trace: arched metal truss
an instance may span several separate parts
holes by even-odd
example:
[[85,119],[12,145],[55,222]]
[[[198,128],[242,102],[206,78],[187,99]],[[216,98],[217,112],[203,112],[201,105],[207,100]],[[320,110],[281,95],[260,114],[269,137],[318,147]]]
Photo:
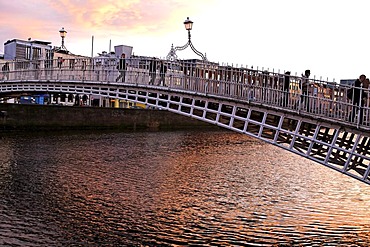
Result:
[[15,82],[0,83],[0,93],[3,95],[19,93],[36,93],[43,92],[54,93],[59,92],[77,94],[84,94],[116,99],[122,99],[140,103],[190,117],[257,138],[304,157],[340,172],[370,185],[369,175],[370,171],[370,151],[369,147],[370,137],[369,133],[350,126],[345,126],[334,121],[313,116],[299,114],[290,111],[278,110],[268,106],[252,102],[243,101],[226,97],[211,95],[183,90],[147,85],[140,85],[120,83],[113,83],[58,81],[19,81]]

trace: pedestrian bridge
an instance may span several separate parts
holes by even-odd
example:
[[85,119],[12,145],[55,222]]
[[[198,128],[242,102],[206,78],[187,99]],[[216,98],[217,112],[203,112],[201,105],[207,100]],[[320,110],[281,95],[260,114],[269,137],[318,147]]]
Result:
[[[257,138],[309,159],[366,183],[369,184],[370,162],[369,140],[370,134],[370,112],[367,88],[359,88],[361,95],[360,103],[353,105],[354,99],[347,99],[347,92],[354,89],[348,86],[313,78],[309,80],[310,84],[306,92],[301,91],[302,78],[297,75],[287,75],[282,72],[267,71],[242,67],[225,65],[197,60],[178,60],[174,61],[164,60],[162,66],[167,66],[166,74],[161,68],[159,61],[141,57],[135,57],[125,60],[126,64],[124,71],[117,71],[117,61],[111,58],[87,59],[89,58],[58,60],[34,60],[9,63],[9,71],[2,71],[0,78],[0,100],[4,101],[9,98],[25,95],[49,94],[48,103],[72,103],[78,104],[82,101],[89,106],[94,99],[101,106],[120,106],[124,101],[144,104],[149,108],[157,108],[190,117]],[[116,81],[121,72],[120,81]]]

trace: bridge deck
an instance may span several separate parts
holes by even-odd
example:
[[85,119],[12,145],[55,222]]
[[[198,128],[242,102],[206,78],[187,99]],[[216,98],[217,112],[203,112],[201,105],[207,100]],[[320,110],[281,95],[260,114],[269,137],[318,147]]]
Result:
[[[161,66],[151,66],[159,61],[143,58],[126,59],[126,67],[124,71],[117,71],[117,60],[100,59],[73,59],[61,61],[55,60],[40,60],[16,62],[9,62],[9,70],[2,73],[0,84],[0,98],[23,94],[48,93],[58,97],[64,94],[127,100],[165,109],[180,114],[192,117],[258,138],[303,156],[369,184],[370,156],[368,149],[370,123],[369,88],[356,88],[360,94],[359,104],[353,104],[357,99],[348,99],[347,96],[352,87],[310,78],[310,86],[301,91],[303,78],[284,74],[216,64],[197,60],[183,61],[162,61],[167,68],[166,73],[161,73]],[[115,81],[118,77],[121,81]]]

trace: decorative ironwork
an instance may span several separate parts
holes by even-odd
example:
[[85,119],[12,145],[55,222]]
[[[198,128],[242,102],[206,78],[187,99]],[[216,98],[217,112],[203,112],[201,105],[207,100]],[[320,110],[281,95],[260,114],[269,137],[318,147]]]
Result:
[[185,27],[188,32],[188,41],[185,45],[181,46],[174,47],[172,43],[171,48],[171,49],[166,58],[169,60],[173,61],[178,59],[176,52],[177,51],[185,50],[189,45],[193,52],[202,58],[202,60],[207,61],[206,54],[202,55],[204,54],[202,53],[195,48],[191,41],[191,34],[190,32],[192,28],[192,22],[188,16],[184,23]]
[[[327,91],[316,95],[308,93],[308,109],[300,104],[302,92],[293,90],[285,91],[278,82],[286,75],[238,67],[210,64],[198,66],[197,61],[188,61],[179,66],[175,63],[164,61],[168,68],[165,74],[166,85],[149,85],[150,72],[148,66],[152,60],[146,57],[127,59],[126,82],[115,82],[119,72],[114,64],[107,63],[105,67],[100,63],[101,59],[82,58],[46,60],[37,60],[37,66],[29,66],[29,62],[19,61],[9,61],[9,69],[5,77],[0,77],[0,90],[2,100],[26,93],[39,94],[45,92],[53,94],[68,94],[74,96],[86,95],[103,99],[128,100],[138,103],[145,103],[148,107],[166,110],[251,136],[304,157],[370,185],[370,108],[368,104],[355,106],[346,97],[348,91],[354,87],[313,79],[318,89]],[[297,85],[304,78],[290,75],[289,82],[291,86]],[[352,112],[357,112],[357,121],[352,121],[349,117]],[[370,96],[370,89],[360,88]],[[0,67],[4,66],[5,62],[0,62]],[[359,115],[362,107],[364,114]]]

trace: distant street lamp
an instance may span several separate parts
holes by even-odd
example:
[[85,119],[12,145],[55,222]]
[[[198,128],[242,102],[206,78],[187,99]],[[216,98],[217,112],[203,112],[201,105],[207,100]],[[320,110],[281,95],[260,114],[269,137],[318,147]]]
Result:
[[192,27],[193,23],[189,18],[188,16],[187,19],[184,21],[185,29],[189,31],[189,34],[191,29],[192,31]]
[[190,31],[192,30],[193,22],[187,16],[187,18],[184,22],[185,28],[188,32],[188,42],[183,46],[177,47],[173,47],[173,43],[171,46],[171,49],[167,56],[167,59],[170,60],[176,60],[177,58],[176,51],[186,49],[189,45],[193,51],[205,61],[207,61],[207,57],[197,50],[196,50],[191,41],[191,35]]
[[61,48],[64,48],[67,52],[67,49],[64,44],[64,39],[66,36],[67,32],[64,28],[63,26],[62,29],[59,30],[60,36],[62,39],[62,43]]

